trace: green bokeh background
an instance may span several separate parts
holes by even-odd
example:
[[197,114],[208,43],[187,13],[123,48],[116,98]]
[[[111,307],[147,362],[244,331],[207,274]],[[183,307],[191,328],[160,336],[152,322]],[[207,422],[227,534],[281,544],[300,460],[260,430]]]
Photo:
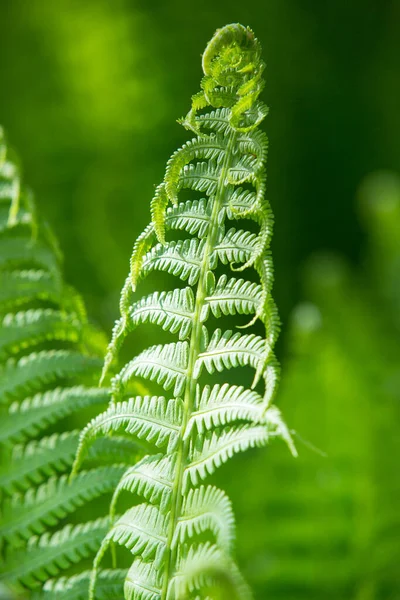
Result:
[[[26,181],[34,189],[39,210],[51,224],[64,251],[66,278],[82,292],[93,320],[109,332],[117,314],[119,292],[126,275],[133,241],[149,220],[149,204],[155,185],[162,180],[166,159],[188,136],[175,120],[187,113],[191,95],[198,90],[201,75],[200,54],[216,28],[235,20],[251,26],[262,43],[267,64],[267,84],[264,97],[271,111],[264,125],[269,137],[268,193],[276,218],[273,251],[276,271],[275,296],[284,323],[278,353],[284,369],[279,402],[291,427],[328,455],[324,457],[298,441],[300,457],[296,462],[278,443],[266,451],[249,453],[222,470],[219,477],[230,490],[238,517],[238,558],[259,599],[398,600],[400,596],[400,483],[399,479],[400,393],[400,186],[395,174],[400,172],[400,3],[396,0],[273,0],[188,2],[159,0],[0,0],[0,119],[20,156]],[[386,175],[367,176],[384,168]]]

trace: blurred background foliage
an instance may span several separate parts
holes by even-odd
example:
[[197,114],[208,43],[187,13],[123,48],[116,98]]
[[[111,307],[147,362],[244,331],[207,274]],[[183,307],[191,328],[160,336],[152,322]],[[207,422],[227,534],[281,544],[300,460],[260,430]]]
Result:
[[[265,128],[269,137],[268,192],[276,217],[273,251],[276,269],[275,297],[284,323],[278,354],[284,368],[279,403],[289,423],[300,435],[327,455],[312,451],[298,439],[300,458],[295,462],[281,446],[243,456],[220,472],[235,502],[238,519],[238,556],[259,599],[398,600],[400,596],[400,484],[399,480],[400,350],[400,187],[396,174],[400,172],[400,3],[396,0],[336,0],[331,3],[314,0],[210,1],[195,5],[179,0],[84,0],[0,0],[0,119],[24,164],[25,179],[34,189],[40,211],[52,225],[63,249],[67,279],[83,293],[93,319],[109,332],[117,313],[119,295],[134,240],[149,220],[149,204],[155,185],[162,180],[166,159],[188,136],[175,120],[187,112],[191,94],[198,90],[201,75],[200,54],[216,28],[234,20],[253,27],[263,46],[267,65],[267,85],[264,97],[271,109]],[[138,331],[138,344],[145,344],[145,329]]]

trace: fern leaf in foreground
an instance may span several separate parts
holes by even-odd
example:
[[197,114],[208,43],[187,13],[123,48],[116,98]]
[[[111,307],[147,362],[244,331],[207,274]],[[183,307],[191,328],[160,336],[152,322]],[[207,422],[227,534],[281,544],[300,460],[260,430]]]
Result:
[[[157,325],[177,336],[177,342],[152,346],[131,359],[112,380],[112,402],[108,410],[90,423],[83,432],[75,465],[76,472],[92,441],[99,436],[121,432],[150,444],[151,453],[126,472],[115,492],[111,509],[112,525],[95,559],[89,598],[98,598],[97,583],[102,578],[101,561],[111,544],[123,545],[134,557],[125,581],[126,600],[177,600],[252,597],[235,564],[232,554],[234,522],[230,501],[222,491],[202,482],[235,453],[266,444],[275,437],[282,437],[296,453],[279,411],[271,405],[280,373],[273,351],[280,325],[271,295],[273,272],[269,250],[272,228],[272,211],[264,195],[267,138],[258,128],[268,110],[259,97],[264,85],[260,44],[250,29],[235,23],[217,31],[203,55],[204,77],[187,116],[181,122],[195,136],[174,153],[167,165],[166,174],[151,204],[152,221],[138,239],[133,250],[130,273],[121,295],[121,319],[116,323],[104,367],[103,380],[128,334],[144,323]],[[139,299],[135,292],[141,280],[161,270],[186,283],[172,291],[160,291]],[[243,367],[254,370],[253,383],[246,386],[209,384],[210,374]],[[224,329],[224,315],[250,315],[249,327],[259,320],[265,327],[265,336]],[[134,377],[164,387],[165,396],[130,397],[129,388]],[[114,518],[122,491],[133,493],[140,501],[118,518]],[[221,319],[221,327],[214,329],[211,318]],[[181,200],[182,191],[192,199]]]
[[[65,517],[73,514],[83,505],[113,492],[126,468],[137,457],[137,450],[131,441],[118,438],[93,445],[84,471],[71,483],[67,479],[78,445],[79,430],[59,432],[65,418],[82,410],[105,407],[109,399],[109,391],[94,387],[100,371],[103,348],[102,336],[89,325],[80,297],[63,282],[59,252],[48,229],[37,220],[31,195],[20,185],[20,174],[10,156],[0,129],[0,414],[0,452],[0,501],[1,507],[0,530],[2,561],[0,579],[13,588],[39,589],[46,580],[95,555],[108,528],[106,519],[71,526],[63,524]],[[80,594],[70,590],[68,600],[77,600]]]

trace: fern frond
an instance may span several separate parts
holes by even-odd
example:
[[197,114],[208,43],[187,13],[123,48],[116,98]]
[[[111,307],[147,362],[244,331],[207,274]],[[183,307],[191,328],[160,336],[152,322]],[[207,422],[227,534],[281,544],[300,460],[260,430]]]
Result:
[[208,196],[213,195],[216,191],[218,180],[218,171],[215,163],[211,161],[207,162],[198,162],[185,165],[179,175],[177,186],[178,190],[183,189],[188,189],[199,192],[204,192]]
[[[2,558],[2,579],[7,583],[16,582],[22,591],[39,586],[47,577],[66,570],[95,552],[105,532],[105,522],[100,530],[96,525],[69,527],[57,533],[55,529],[63,518],[88,502],[114,490],[127,465],[139,453],[131,441],[109,440],[93,446],[89,454],[92,469],[70,483],[68,475],[78,444],[78,431],[53,432],[61,429],[60,421],[73,414],[79,419],[79,413],[84,410],[85,420],[93,407],[105,407],[110,399],[108,391],[89,387],[97,381],[105,344],[102,335],[88,323],[85,307],[76,291],[64,283],[61,270],[62,258],[51,230],[38,218],[32,195],[23,187],[18,168],[11,159],[0,127],[0,408],[0,452],[3,458],[0,473],[0,529]],[[108,468],[99,466],[103,459],[105,450],[113,461]],[[31,537],[42,533],[40,540]]]
[[31,398],[27,398],[20,402],[14,402],[10,405],[8,414],[0,422],[0,442],[11,441],[21,441],[33,437],[51,425],[69,415],[91,406],[105,405],[109,399],[109,394],[107,390],[95,388],[87,388],[83,386],[73,386],[75,387],[58,388],[38,393]]
[[41,582],[45,582],[51,577],[57,576],[61,570],[65,570],[72,565],[96,553],[109,528],[108,518],[102,518],[74,526],[70,524],[53,534],[45,533],[40,537],[30,540],[28,547],[23,553],[18,551],[14,555],[7,577],[11,581],[18,581],[30,588],[38,587]]
[[24,445],[18,445],[14,446],[12,454],[13,469],[10,471],[8,466],[3,466],[0,470],[0,487],[9,493],[28,490],[33,484],[40,484],[49,477],[58,472],[64,472],[72,464],[77,448],[79,436],[79,431],[74,431],[61,434],[54,434],[48,437],[44,437],[39,440],[34,440]]
[[[160,576],[154,568],[152,563],[145,562],[139,559],[135,559],[132,564],[126,576],[124,587],[125,600],[160,600],[161,588]],[[97,590],[97,583],[96,585],[96,592]]]
[[31,270],[5,271],[0,273],[0,310],[5,313],[11,310],[35,301],[46,301],[56,304],[61,296],[61,289],[60,280],[44,270]]
[[59,379],[72,379],[90,372],[93,377],[101,365],[100,359],[94,357],[90,357],[74,351],[64,350],[44,350],[39,352],[34,352],[17,360],[10,358],[0,370],[0,399],[4,403],[13,399],[20,399],[27,395],[35,392],[43,386],[47,386]]
[[37,534],[42,534],[48,526],[52,526],[56,524],[67,515],[72,513],[85,503],[113,490],[126,469],[124,465],[103,467],[80,473],[70,482],[68,476],[54,477],[35,489],[30,488],[25,495],[15,495],[11,502],[5,503],[3,521],[0,525],[0,535],[12,545],[18,545],[21,541]]
[[194,285],[197,281],[199,276],[201,259],[204,249],[204,242],[196,239],[185,240],[176,242],[172,241],[165,245],[158,244],[144,256],[141,271],[141,276],[146,276],[152,271],[156,270],[165,271],[173,275],[178,277],[184,281],[188,281],[189,285]]
[[255,251],[258,239],[256,234],[241,230],[237,230],[234,228],[230,228],[227,232],[222,240],[216,245],[215,250],[222,264],[231,264],[245,262],[250,258],[251,254]]
[[0,325],[2,332],[0,343],[0,360],[8,356],[18,353],[42,342],[52,341],[79,342],[79,323],[74,315],[64,313],[50,309],[35,309],[22,312],[7,314]]
[[[219,161],[223,156],[223,152],[226,148],[227,141],[223,136],[213,135],[215,136],[197,137],[187,142],[177,151],[172,156],[167,164],[165,179],[166,192],[169,198],[174,204],[178,205],[178,189],[186,184],[182,183],[181,174],[184,180],[187,178],[188,166],[195,167],[198,165],[189,165],[195,159],[206,159],[209,161]],[[196,172],[201,171],[201,179],[203,179],[203,167],[199,166]],[[204,189],[199,189],[199,191],[208,191],[208,188]],[[209,162],[200,164],[209,166]],[[192,177],[195,176],[192,168]],[[207,174],[210,170],[211,169],[207,169]]]
[[116,521],[104,539],[94,561],[93,575],[89,598],[93,600],[98,566],[111,543],[115,543],[125,547],[134,555],[140,553],[144,560],[154,559],[159,565],[165,552],[166,539],[165,535],[167,516],[161,513],[157,507],[145,504],[141,504],[130,509]]
[[53,250],[48,248],[43,242],[34,242],[30,239],[20,236],[6,237],[0,238],[0,270],[11,270],[19,267],[23,269],[31,268],[42,269],[51,273],[53,277],[59,274],[58,258],[54,254]]
[[201,368],[204,366],[209,373],[213,373],[215,370],[220,371],[240,366],[245,366],[249,365],[256,369],[265,360],[267,348],[265,340],[261,337],[254,334],[243,335],[239,333],[234,333],[230,330],[223,332],[219,329],[216,329],[206,349],[198,354],[195,373],[196,375],[201,373]]
[[[202,89],[192,97],[192,107],[181,123],[196,136],[179,148],[168,162],[164,178],[151,201],[151,222],[134,244],[129,275],[121,292],[120,307],[121,316],[114,328],[103,371],[104,378],[130,333],[145,324],[156,324],[178,340],[152,346],[131,357],[112,380],[112,403],[107,411],[91,422],[83,433],[75,465],[76,472],[92,440],[118,432],[151,445],[142,459],[126,470],[114,492],[110,513],[113,520],[122,493],[134,505],[114,523],[96,557],[89,598],[94,600],[100,563],[108,547],[115,543],[126,547],[132,554],[133,563],[124,585],[127,600],[212,600],[217,597],[250,598],[250,593],[231,557],[234,533],[232,508],[226,495],[215,487],[198,485],[233,455],[280,437],[295,452],[288,428],[273,404],[280,372],[272,350],[279,331],[279,318],[271,296],[273,268],[269,247],[273,228],[273,215],[265,195],[267,138],[257,127],[268,112],[259,97],[264,85],[260,45],[251,30],[235,23],[217,31],[204,52]],[[228,384],[208,386],[210,375],[248,366],[255,370],[252,388],[259,384],[260,391]],[[173,275],[179,280],[176,289],[155,292],[143,297],[135,297],[141,280],[158,272]],[[248,328],[260,319],[266,334],[245,334],[214,326],[213,320],[227,316],[252,315]],[[135,378],[142,378],[150,390],[148,395],[129,399]],[[172,391],[170,400],[150,395],[158,393],[156,385]],[[240,270],[241,279],[232,275]],[[138,496],[143,504],[135,505]],[[193,199],[186,200],[189,190]]]
[[196,120],[200,130],[210,130],[215,132],[224,134],[228,132],[230,128],[229,124],[230,110],[227,108],[218,108],[218,109],[207,112],[203,114],[196,115]]
[[[47,581],[43,587],[43,591],[33,594],[33,600],[87,600],[88,596],[91,571],[86,571],[76,575]],[[124,600],[124,580],[128,572],[123,569],[113,569],[111,570],[104,570],[99,573],[97,577],[96,588],[96,600]]]
[[209,226],[212,206],[210,201],[203,199],[198,200],[190,200],[181,203],[176,206],[168,206],[165,215],[165,224],[167,229],[174,230],[181,230],[193,235],[197,235],[201,239],[206,236]]

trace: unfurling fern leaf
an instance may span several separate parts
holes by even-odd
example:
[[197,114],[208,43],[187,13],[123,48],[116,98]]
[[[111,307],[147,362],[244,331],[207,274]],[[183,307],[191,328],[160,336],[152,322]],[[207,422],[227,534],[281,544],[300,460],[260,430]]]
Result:
[[[190,598],[247,598],[251,595],[232,558],[233,519],[230,501],[222,491],[201,482],[234,454],[251,447],[266,445],[274,436],[286,439],[295,455],[289,432],[272,402],[280,374],[273,350],[280,325],[271,295],[273,271],[269,250],[272,227],[271,207],[265,197],[265,164],[267,137],[257,128],[268,110],[259,97],[264,85],[260,44],[250,29],[235,23],[217,31],[203,54],[204,75],[200,92],[193,97],[191,110],[181,123],[196,135],[170,157],[164,181],[157,189],[151,205],[152,221],[134,244],[130,274],[123,289],[120,303],[121,317],[115,326],[105,363],[103,379],[128,333],[143,323],[152,323],[177,336],[177,341],[148,348],[130,360],[112,380],[112,402],[108,410],[88,424],[82,435],[75,467],[76,472],[91,443],[97,436],[120,432],[151,445],[153,451],[125,473],[115,492],[111,511],[113,523],[95,559],[90,598],[97,598],[97,580],[102,577],[101,560],[112,543],[124,546],[133,554],[133,561],[125,580],[125,598],[129,600],[186,600]],[[260,319],[265,328],[265,336],[213,329],[210,318],[237,314],[252,315],[250,326]],[[135,293],[140,281],[155,271],[164,271],[185,282],[187,286],[138,298]],[[204,383],[204,375],[244,366],[254,369],[253,389],[228,384],[211,386]],[[130,382],[138,377],[165,388],[166,396],[129,397]],[[138,495],[142,502],[114,519],[120,494],[124,490]],[[191,193],[192,200],[181,199],[181,192]],[[216,268],[227,271],[216,277]]]
[[109,397],[108,391],[96,387],[101,365],[101,355],[105,346],[102,335],[88,323],[81,299],[74,290],[64,284],[60,267],[60,256],[50,231],[37,220],[31,195],[20,184],[20,173],[10,157],[0,129],[0,413],[0,449],[2,456],[0,471],[0,491],[1,507],[0,530],[2,561],[1,579],[11,587],[37,588],[46,580],[96,553],[108,528],[106,518],[79,525],[64,525],[63,520],[84,504],[104,494],[113,492],[128,464],[137,456],[136,448],[130,440],[113,439],[92,447],[87,468],[70,484],[68,476],[78,445],[79,431],[59,433],[61,421],[85,409],[106,407]]

